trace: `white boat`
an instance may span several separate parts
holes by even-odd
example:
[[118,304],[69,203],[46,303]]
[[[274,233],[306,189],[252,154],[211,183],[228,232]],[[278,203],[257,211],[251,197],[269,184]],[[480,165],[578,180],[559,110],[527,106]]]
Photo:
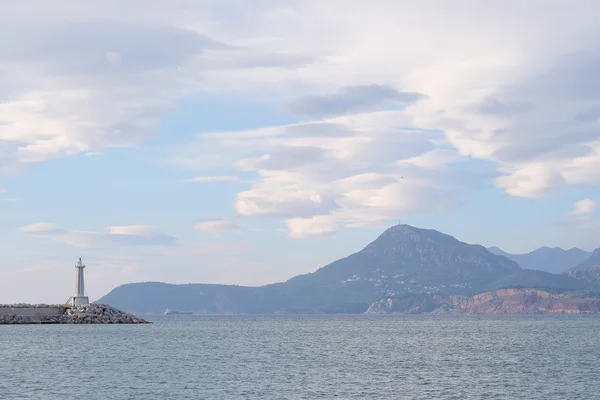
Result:
[[192,312],[184,311],[180,311],[170,310],[168,307],[164,313],[164,315],[190,315],[194,314]]

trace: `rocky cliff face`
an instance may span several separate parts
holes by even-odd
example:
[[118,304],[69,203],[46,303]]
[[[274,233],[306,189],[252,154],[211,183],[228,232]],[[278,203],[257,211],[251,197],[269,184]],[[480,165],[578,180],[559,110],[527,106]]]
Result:
[[595,314],[600,313],[600,298],[587,298],[578,293],[560,294],[552,294],[544,291],[533,289],[503,289],[480,294],[470,297],[454,296],[413,296],[399,299],[389,298],[372,304],[366,313],[412,313],[461,314]]

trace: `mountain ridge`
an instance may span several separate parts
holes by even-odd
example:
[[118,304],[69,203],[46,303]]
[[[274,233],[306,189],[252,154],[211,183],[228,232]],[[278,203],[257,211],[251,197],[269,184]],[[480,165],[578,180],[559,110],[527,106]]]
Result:
[[495,246],[488,247],[488,250],[495,254],[504,256],[518,263],[521,267],[526,269],[537,270],[558,274],[566,272],[573,267],[579,264],[588,258],[592,253],[586,251],[576,247],[565,250],[559,247],[550,247],[544,246],[530,252],[521,254],[514,254],[508,253]]
[[123,285],[114,289],[98,301],[139,314],[161,313],[167,308],[203,314],[320,313],[361,313],[366,311],[370,305],[384,298],[413,295],[432,296],[469,296],[503,288],[535,287],[553,291],[585,290],[591,283],[566,275],[554,275],[546,272],[523,269],[518,263],[504,256],[494,254],[481,245],[465,243],[450,235],[431,229],[423,229],[401,224],[390,227],[360,250],[324,266],[311,273],[295,276],[286,281],[257,287],[199,284],[173,285],[162,283],[142,283]]

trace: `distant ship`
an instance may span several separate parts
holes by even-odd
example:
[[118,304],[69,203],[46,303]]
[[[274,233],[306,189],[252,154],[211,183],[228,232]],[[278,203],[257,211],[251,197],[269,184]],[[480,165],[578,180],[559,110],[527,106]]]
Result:
[[190,312],[184,311],[179,311],[171,310],[167,308],[165,312],[164,311],[164,315],[191,315],[194,313]]

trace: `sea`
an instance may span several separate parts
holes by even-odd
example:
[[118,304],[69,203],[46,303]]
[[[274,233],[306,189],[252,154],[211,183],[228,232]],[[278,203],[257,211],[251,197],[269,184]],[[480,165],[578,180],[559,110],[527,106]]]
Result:
[[572,316],[360,316],[162,316],[149,318],[155,323],[148,325],[56,325],[0,326],[0,399],[46,399],[50,400],[93,399],[384,399],[438,400],[502,399],[553,400],[598,399],[600,395],[600,317]]

